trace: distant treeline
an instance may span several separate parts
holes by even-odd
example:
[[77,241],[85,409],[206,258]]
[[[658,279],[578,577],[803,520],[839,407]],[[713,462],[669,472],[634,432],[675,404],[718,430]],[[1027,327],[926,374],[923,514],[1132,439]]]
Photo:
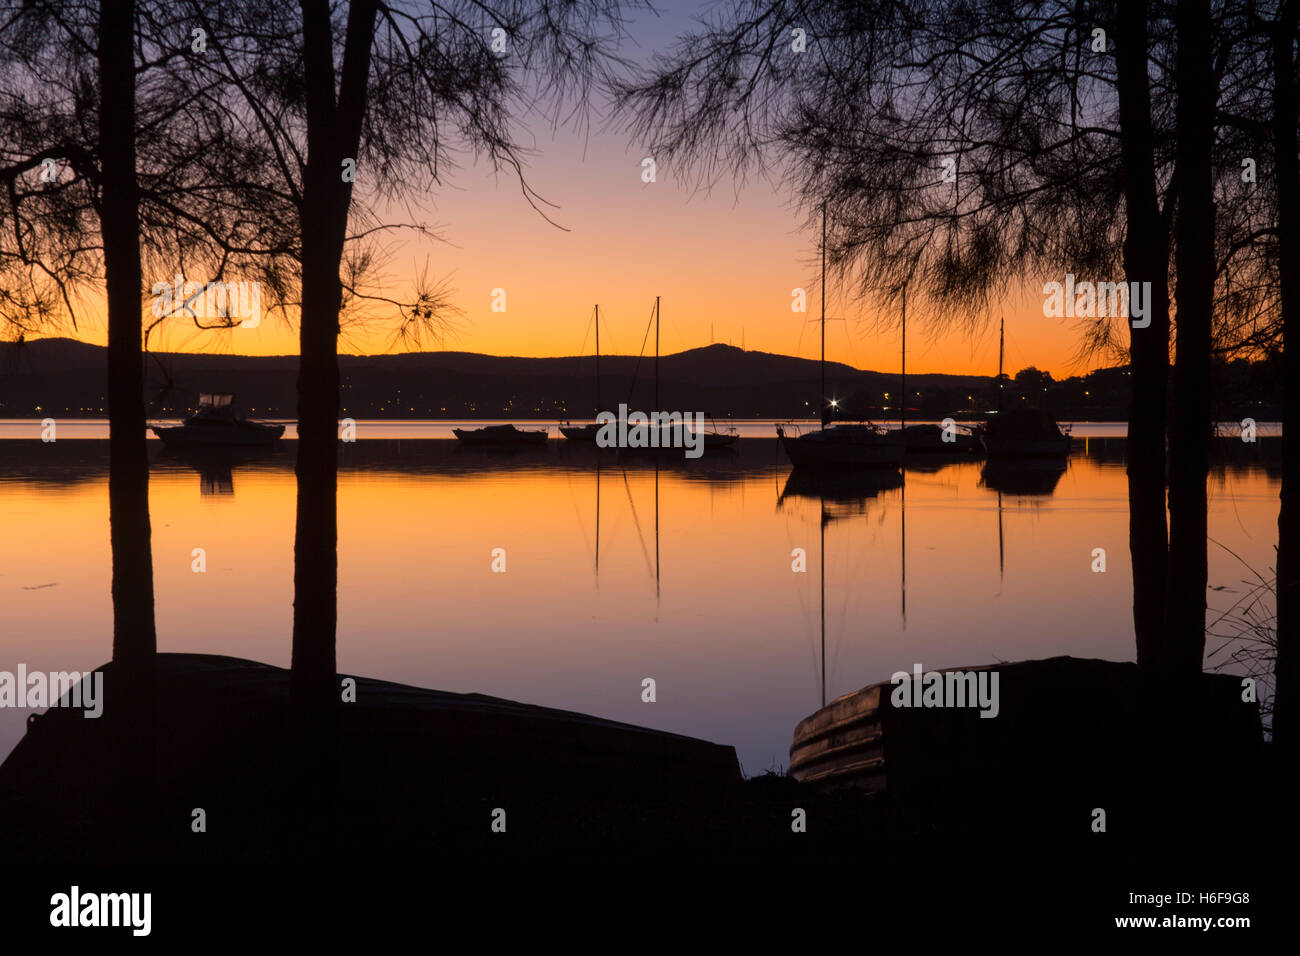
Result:
[[[342,416],[358,418],[500,418],[577,419],[593,417],[598,409],[594,358],[512,358],[453,352],[427,352],[379,356],[341,356]],[[666,356],[660,360],[659,407],[666,410],[701,411],[718,418],[788,418],[816,416],[821,373],[816,361],[715,345]],[[927,374],[907,377],[907,416],[913,418],[971,417],[1002,406],[1037,404],[1063,420],[1125,420],[1128,414],[1128,368],[1103,369],[1058,381],[1031,366],[1003,379],[1000,394],[994,376]],[[196,407],[200,391],[233,391],[242,410],[257,417],[295,419],[297,358],[156,352],[147,358],[148,415],[159,418],[183,417]],[[0,417],[106,417],[104,349],[66,339],[46,339],[20,344],[0,344]],[[1214,412],[1220,420],[1280,419],[1281,362],[1226,362],[1215,366]],[[837,363],[827,365],[826,389],[844,419],[893,419],[899,416],[901,383],[898,373],[862,371]],[[654,359],[607,355],[601,359],[600,409],[615,409],[621,401],[640,411],[654,408]]]

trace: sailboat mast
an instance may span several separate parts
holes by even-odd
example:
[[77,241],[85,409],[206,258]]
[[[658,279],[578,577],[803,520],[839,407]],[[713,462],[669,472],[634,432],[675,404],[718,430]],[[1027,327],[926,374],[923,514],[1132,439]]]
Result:
[[821,254],[821,310],[820,321],[821,355],[820,359],[821,377],[821,406],[820,411],[823,427],[826,423],[825,407],[826,403],[825,331],[825,285],[826,263],[826,204],[823,203]]
[[599,307],[597,303],[595,307],[595,324],[596,328],[595,335],[596,382],[597,414],[601,409],[601,385],[600,362],[599,323]]
[[660,322],[659,318],[660,314],[660,297],[656,295],[655,322],[655,334],[656,338],[655,351],[655,378],[654,407],[656,411],[660,410],[659,399],[659,391],[660,377],[659,366],[660,334],[659,328]]
[[600,479],[601,475],[599,454],[596,459],[596,509],[595,532],[595,566],[596,584],[598,589],[599,583],[599,567],[600,501]]
[[826,707],[826,623],[825,600],[825,528],[827,522],[825,508],[825,498],[820,496],[820,548],[819,561],[820,583],[820,627],[821,649],[820,657],[821,669],[821,707]]
[[655,571],[656,597],[657,607],[661,594],[660,559],[660,534],[659,511],[659,457],[655,456],[655,476],[654,480],[655,500]]
[[906,510],[905,481],[906,473],[904,469],[903,474],[903,482],[900,486],[901,518],[900,525],[900,566],[901,572],[900,587],[902,628],[905,632],[907,619],[906,614]]
[[1003,503],[1001,489],[997,493],[998,527],[999,555],[999,561],[1000,583],[1002,580],[1005,570],[1004,547],[1003,514]]
[[1003,384],[1004,349],[1005,343],[1005,320],[1002,316],[1000,325],[999,360],[996,399],[996,410],[1001,411],[1001,400]]

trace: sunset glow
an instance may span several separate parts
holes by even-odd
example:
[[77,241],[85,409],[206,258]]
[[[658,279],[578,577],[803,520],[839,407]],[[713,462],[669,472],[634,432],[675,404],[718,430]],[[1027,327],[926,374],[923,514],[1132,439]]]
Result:
[[[446,281],[462,314],[442,343],[424,342],[424,348],[520,356],[567,356],[594,350],[590,327],[593,304],[602,307],[602,352],[634,355],[640,352],[656,294],[662,298],[661,351],[666,354],[719,342],[761,351],[817,359],[819,352],[818,238],[782,190],[760,180],[703,195],[677,179],[671,166],[660,166],[656,183],[641,183],[640,152],[615,133],[593,134],[590,144],[564,132],[538,145],[538,156],[528,172],[530,184],[560,208],[547,211],[566,232],[550,224],[528,205],[512,178],[469,167],[439,192],[413,198],[423,208],[392,212],[392,221],[424,223],[445,242],[406,233],[386,241],[376,291],[400,300],[410,296],[415,278],[426,268],[429,281]],[[1076,362],[1080,339],[1075,320],[1044,318],[1040,282],[1005,300],[1008,372],[1033,365],[1060,378],[1116,361],[1105,355],[1087,365]],[[840,289],[833,275],[828,280],[826,358],[867,370],[894,371],[900,363],[899,319]],[[913,300],[908,331],[909,372],[995,375],[998,357],[998,311],[988,316],[975,335],[968,331],[971,315],[946,314],[947,330],[930,329]],[[201,333],[183,319],[172,319],[151,336],[150,349],[262,355],[298,353],[296,326],[271,316],[254,329]],[[392,308],[369,307],[364,325],[346,327],[339,349],[346,354],[373,354],[394,351]],[[102,307],[91,300],[75,337],[101,345],[105,340]],[[792,289],[807,291],[807,313],[792,313]],[[506,290],[506,312],[491,311],[493,289]],[[146,287],[173,277],[145,275]]]

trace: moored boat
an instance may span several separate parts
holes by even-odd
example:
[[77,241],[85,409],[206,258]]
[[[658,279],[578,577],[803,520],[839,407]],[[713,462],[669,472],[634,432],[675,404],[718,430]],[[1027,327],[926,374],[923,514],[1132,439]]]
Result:
[[[812,469],[852,467],[897,467],[903,461],[905,446],[901,440],[878,426],[868,423],[832,424],[833,412],[838,406],[836,399],[827,400],[825,344],[825,298],[823,293],[820,321],[822,344],[820,361],[821,379],[821,423],[820,428],[804,433],[794,425],[777,425],[776,431],[780,445],[796,468]],[[821,279],[824,290],[826,278],[826,211],[823,205],[822,226],[822,258]],[[786,427],[795,428],[794,435],[787,434]]]
[[559,426],[559,430],[566,439],[577,441],[594,443],[600,430],[600,425],[595,422],[582,425],[563,424]]
[[786,433],[786,426],[778,425],[776,430],[781,446],[795,467],[840,467],[853,466],[880,467],[897,466],[903,461],[905,445],[879,427],[868,424],[831,424],[806,433],[790,435]]
[[[560,432],[565,439],[576,441],[595,443],[601,427],[599,423],[590,423],[582,425],[573,425],[566,422],[558,427]],[[597,410],[601,407],[600,339],[600,321],[599,304],[594,306],[595,346],[595,397]]]
[[739,438],[738,433],[711,431],[702,433],[704,440],[704,446],[706,449],[713,448],[725,448],[733,446]]
[[979,453],[983,447],[979,434],[966,427],[957,428],[951,433],[938,424],[918,424],[902,427],[898,433],[904,445],[906,452],[910,454],[925,453],[955,454]]
[[698,431],[683,424],[671,424],[660,427],[659,447],[673,448],[684,447],[684,436],[683,429],[687,429],[698,436],[706,450],[711,449],[731,447],[737,441],[738,435],[733,431],[729,432],[709,431]]
[[979,434],[967,426],[946,428],[936,424],[923,424],[907,425],[907,405],[908,397],[906,367],[907,322],[906,317],[907,289],[905,285],[902,291],[901,337],[902,341],[900,364],[901,383],[899,409],[899,428],[890,432],[891,436],[903,443],[905,450],[909,455],[928,454],[953,455],[981,452],[983,447]]
[[169,426],[158,425],[150,426],[155,435],[169,447],[242,447],[271,445],[283,435],[286,425],[256,421],[242,418],[233,402],[233,393],[201,393],[198,411],[181,424]]
[[477,429],[453,429],[454,436],[464,444],[485,445],[539,445],[547,442],[548,432],[545,428],[539,431],[518,429],[512,424],[484,426]]
[[1035,458],[1068,456],[1071,442],[1068,426],[1064,429],[1041,408],[1021,408],[1001,412],[990,418],[983,428],[981,435],[987,454],[991,458]]
[[979,433],[989,459],[1016,459],[1065,457],[1069,455],[1071,439],[1068,426],[1063,428],[1041,408],[1031,407],[1003,409],[1001,397],[1005,377],[1003,371],[1005,347],[1005,319],[1000,325],[1000,337],[996,411],[988,418]]

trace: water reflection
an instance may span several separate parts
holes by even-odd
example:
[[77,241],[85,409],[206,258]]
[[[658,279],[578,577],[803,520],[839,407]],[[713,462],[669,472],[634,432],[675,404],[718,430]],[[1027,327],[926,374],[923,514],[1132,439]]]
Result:
[[[904,481],[902,471],[897,469],[845,470],[804,470],[796,468],[789,473],[778,501],[778,508],[790,497],[819,500],[823,507],[823,520],[832,520],[854,514],[865,514],[869,503],[883,492],[902,487]],[[828,513],[825,506],[829,504],[831,508]]]
[[[826,602],[826,530],[832,522],[866,515],[869,503],[884,493],[899,488],[901,502],[905,479],[902,469],[801,469],[796,467],[788,476],[777,502],[778,511],[789,498],[817,501],[818,514],[819,640],[818,660],[820,691],[819,708],[827,704]],[[903,584],[903,615],[905,620],[905,584]],[[904,520],[905,510],[904,506],[900,511],[900,520]]]
[[[1133,659],[1126,484],[1122,449],[1112,440],[1079,441],[1066,471],[1045,475],[992,475],[975,460],[907,462],[903,473],[862,478],[793,473],[772,440],[745,438],[733,454],[698,458],[628,456],[556,441],[528,456],[460,452],[451,440],[373,440],[339,445],[340,669],[373,677],[459,692],[481,692],[735,744],[749,772],[786,763],[791,727],[819,704],[919,663],[938,668],[1066,654],[1122,660]],[[160,648],[288,664],[293,572],[294,443],[262,457],[214,463],[155,453],[151,497]],[[108,659],[110,636],[106,441],[0,441],[0,646],[5,660],[41,670],[86,670]],[[1275,447],[1261,442],[1220,461],[1211,479],[1211,537],[1258,568],[1269,568],[1277,535]],[[1211,586],[1235,584],[1243,574],[1235,558],[1211,549]],[[0,709],[0,755],[22,734],[22,711]],[[655,677],[659,700],[651,706],[639,698],[642,678]],[[1108,573],[1089,573],[1091,550],[1107,548]],[[792,573],[793,549],[806,551],[808,574]],[[506,550],[506,574],[490,570],[496,547]],[[207,551],[206,573],[191,570],[196,547]]]
[[271,447],[260,448],[256,447],[206,447],[170,448],[165,446],[155,460],[162,468],[177,465],[187,466],[198,473],[200,480],[200,495],[204,497],[234,496],[234,470],[258,462],[271,462],[275,456]]
[[1048,496],[1054,493],[1068,466],[1068,459],[1042,458],[985,462],[981,470],[981,481],[984,486],[1000,495],[1004,494],[1022,496]]

